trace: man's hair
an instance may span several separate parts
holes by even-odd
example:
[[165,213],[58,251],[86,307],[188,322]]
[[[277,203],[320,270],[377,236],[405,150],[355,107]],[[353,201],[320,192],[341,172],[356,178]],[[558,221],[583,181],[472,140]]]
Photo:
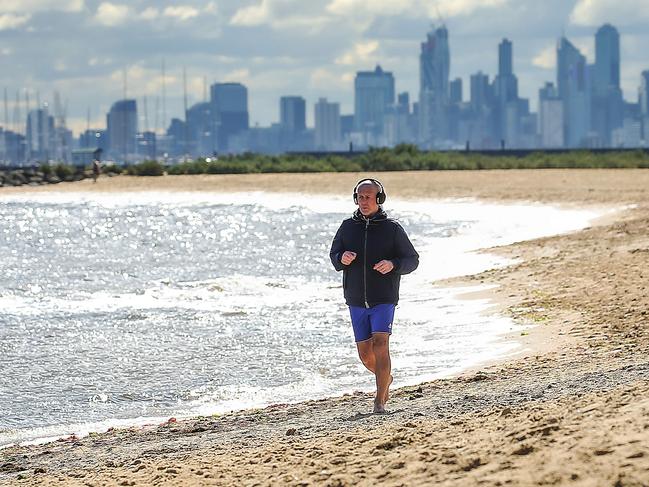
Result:
[[370,179],[366,179],[368,180],[364,180],[357,184],[356,191],[357,193],[363,186],[370,185],[376,188],[377,192],[378,193],[382,191],[382,190],[381,186],[374,181]]

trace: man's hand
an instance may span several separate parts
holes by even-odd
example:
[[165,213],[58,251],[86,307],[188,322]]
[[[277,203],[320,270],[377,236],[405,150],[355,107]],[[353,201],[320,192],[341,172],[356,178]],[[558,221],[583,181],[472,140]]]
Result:
[[350,251],[346,251],[342,254],[341,259],[341,263],[345,265],[349,265],[353,262],[357,255],[355,252]]
[[381,273],[382,274],[386,274],[393,270],[394,266],[394,264],[389,260],[382,260],[373,266],[373,269]]

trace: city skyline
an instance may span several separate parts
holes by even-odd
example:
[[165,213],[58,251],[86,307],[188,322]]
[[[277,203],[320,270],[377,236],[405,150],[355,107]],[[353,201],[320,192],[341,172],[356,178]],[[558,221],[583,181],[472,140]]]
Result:
[[[162,116],[154,113],[155,97],[161,94],[160,61],[166,59],[166,126],[173,117],[183,116],[182,69],[187,66],[188,106],[202,100],[206,85],[228,81],[241,82],[249,89],[250,124],[266,126],[278,121],[280,96],[302,96],[306,99],[307,124],[313,127],[315,104],[321,96],[340,105],[341,114],[354,113],[354,80],[357,71],[373,70],[377,64],[394,75],[397,93],[408,91],[412,101],[417,100],[419,75],[418,45],[438,15],[419,2],[365,2],[346,0],[314,3],[308,8],[289,1],[237,2],[186,2],[181,6],[154,7],[152,2],[137,1],[122,9],[117,3],[70,0],[56,3],[59,12],[52,12],[54,1],[10,2],[9,12],[0,14],[0,87],[7,87],[11,103],[18,85],[31,88],[32,109],[37,90],[42,100],[51,101],[55,89],[68,101],[68,125],[77,134],[85,128],[88,107],[93,127],[105,127],[105,115],[114,101],[123,98],[123,70],[128,69],[127,99],[149,97],[149,126]],[[639,26],[649,17],[649,8],[642,2],[577,1],[539,5],[502,0],[489,3],[490,7],[479,7],[480,2],[437,2],[448,29],[451,55],[450,78],[462,77],[467,101],[470,76],[480,70],[492,79],[498,72],[497,46],[505,36],[514,44],[513,68],[518,78],[520,96],[530,99],[532,109],[536,111],[537,91],[547,81],[556,81],[554,50],[563,24],[566,36],[587,58],[589,63],[594,62],[594,33],[601,24],[609,21],[620,30],[622,60],[621,85],[626,101],[636,101],[641,72],[647,68],[638,47],[647,36]],[[75,64],[65,60],[77,29],[62,34],[54,31],[52,26],[64,25],[72,19],[85,19],[94,44],[72,48]],[[52,37],[46,48],[30,47],[31,37]],[[170,28],[169,38],[142,27],[148,25]],[[221,27],[201,28],[194,32],[201,22]],[[188,38],[184,45],[177,40],[179,34]],[[149,36],[131,34],[139,28]],[[492,16],[494,21],[478,25]],[[131,35],[131,45],[124,45]],[[520,19],[528,18],[527,26]]]

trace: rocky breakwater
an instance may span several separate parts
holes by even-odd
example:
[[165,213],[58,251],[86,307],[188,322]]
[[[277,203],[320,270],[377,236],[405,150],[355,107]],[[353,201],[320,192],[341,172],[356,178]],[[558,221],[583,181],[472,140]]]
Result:
[[58,172],[56,171],[44,171],[40,168],[36,169],[24,168],[5,170],[0,169],[0,187],[9,186],[21,186],[25,185],[36,186],[48,184],[56,184],[64,181],[66,182],[79,181],[93,176],[92,172],[84,168],[75,168],[68,166],[65,171]]

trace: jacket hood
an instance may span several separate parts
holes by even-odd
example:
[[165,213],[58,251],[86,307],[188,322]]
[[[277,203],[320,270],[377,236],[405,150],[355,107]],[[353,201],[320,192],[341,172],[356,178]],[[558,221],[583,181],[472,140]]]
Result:
[[386,220],[388,218],[386,213],[380,205],[379,210],[371,217],[369,219],[365,217],[360,211],[360,209],[356,209],[352,217],[353,221],[364,223],[369,220],[370,224],[380,222]]

